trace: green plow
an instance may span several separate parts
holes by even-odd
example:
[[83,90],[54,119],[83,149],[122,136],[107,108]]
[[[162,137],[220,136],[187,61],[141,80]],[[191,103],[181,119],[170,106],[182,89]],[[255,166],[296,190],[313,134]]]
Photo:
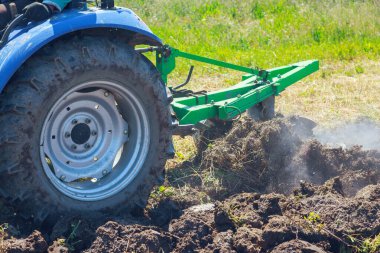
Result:
[[[319,69],[319,62],[316,60],[311,60],[300,62],[286,66],[265,70],[261,70],[254,68],[250,68],[208,58],[183,52],[177,49],[167,46],[156,48],[156,67],[160,72],[163,81],[167,84],[168,76],[175,68],[177,58],[184,58],[217,66],[238,71],[245,73],[242,77],[242,81],[234,86],[222,90],[211,92],[194,92],[181,88],[187,84],[191,77],[193,66],[191,67],[189,75],[185,83],[175,87],[170,87],[173,94],[174,99],[171,106],[180,125],[194,125],[206,119],[227,121],[232,120],[250,108],[272,96],[277,96],[288,87],[307,76],[315,72]],[[151,47],[149,51],[154,51]]]

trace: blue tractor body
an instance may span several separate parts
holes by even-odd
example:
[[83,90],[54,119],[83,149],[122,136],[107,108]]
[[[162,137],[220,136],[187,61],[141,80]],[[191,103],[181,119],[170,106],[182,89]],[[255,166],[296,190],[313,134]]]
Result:
[[102,28],[119,29],[125,31],[129,31],[140,37],[141,44],[158,45],[162,44],[161,40],[155,35],[152,32],[146,24],[132,11],[126,8],[118,8],[114,10],[109,10],[91,9],[83,11],[75,9],[71,9],[63,12],[42,23],[31,23],[24,27],[17,29],[11,33],[8,43],[4,47],[0,49],[0,93],[3,89],[9,80],[13,75],[21,66],[26,60],[45,45],[61,36],[81,30]]

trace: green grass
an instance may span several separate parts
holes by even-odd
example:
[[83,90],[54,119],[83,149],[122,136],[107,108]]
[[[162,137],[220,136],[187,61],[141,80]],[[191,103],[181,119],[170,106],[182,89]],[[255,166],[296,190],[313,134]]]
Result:
[[[190,1],[174,0],[122,0],[116,4],[128,7],[138,14],[164,42],[185,51],[251,67],[270,68],[310,59],[320,59],[321,70],[287,89],[277,101],[276,110],[286,114],[299,114],[329,125],[335,121],[353,120],[362,115],[380,121],[380,103],[377,95],[380,91],[379,73],[380,69],[380,1],[376,0],[308,0],[248,0],[244,1],[226,0],[194,0]],[[240,73],[221,69],[217,67],[193,62],[195,68],[193,79],[187,87],[196,90],[214,90],[237,83],[241,78]],[[178,84],[185,80],[190,64],[189,60],[180,60],[175,71],[169,77],[169,85]],[[153,59],[153,53],[149,56]]]
[[[174,0],[143,0],[133,1],[118,1],[118,5],[125,6],[136,12],[164,42],[186,51],[249,66],[256,66],[267,68],[307,59],[318,59],[322,61],[350,61],[361,58],[372,59],[378,59],[380,51],[380,2],[376,0],[368,1],[340,0],[336,1],[324,0],[319,1],[293,0],[251,0],[245,1],[223,0],[194,0],[190,1]],[[181,72],[186,71],[184,67]]]

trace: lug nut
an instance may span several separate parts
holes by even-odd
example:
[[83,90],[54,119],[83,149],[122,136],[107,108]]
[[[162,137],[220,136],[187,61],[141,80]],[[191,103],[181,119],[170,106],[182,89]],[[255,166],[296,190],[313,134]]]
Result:
[[66,132],[65,135],[66,138],[68,138],[72,135],[68,132]]
[[107,97],[109,96],[109,92],[104,92],[104,96]]
[[128,130],[124,130],[124,135],[127,135],[128,134]]
[[63,182],[66,178],[63,174],[60,178]]
[[75,149],[76,151],[77,147],[76,145],[72,145],[71,147],[74,151]]
[[88,118],[86,118],[85,121],[86,124],[90,124],[91,122],[92,121]]
[[95,156],[93,159],[95,161],[99,160],[97,159],[99,158]]
[[97,132],[96,131],[92,131],[92,135],[95,136],[97,135]]
[[87,149],[89,149],[91,147],[90,144],[86,143],[84,147]]
[[103,170],[102,173],[104,175],[108,174],[108,171],[107,170]]
[[77,124],[79,122],[75,119],[73,119],[72,122],[72,124]]

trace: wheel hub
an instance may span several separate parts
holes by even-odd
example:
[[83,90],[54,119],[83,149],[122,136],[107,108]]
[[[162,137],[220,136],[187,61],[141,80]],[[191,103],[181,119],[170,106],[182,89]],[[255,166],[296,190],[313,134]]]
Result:
[[74,92],[67,96],[52,113],[47,128],[49,134],[45,135],[43,147],[46,155],[50,161],[52,169],[56,177],[65,182],[71,182],[88,178],[98,180],[111,173],[115,163],[116,155],[122,147],[128,140],[128,125],[119,112],[114,96],[104,89],[99,89],[91,92]]
[[85,144],[89,139],[91,135],[91,130],[89,126],[87,124],[83,123],[78,123],[80,124],[75,125],[72,130],[71,133],[71,138],[73,142],[79,145]]

